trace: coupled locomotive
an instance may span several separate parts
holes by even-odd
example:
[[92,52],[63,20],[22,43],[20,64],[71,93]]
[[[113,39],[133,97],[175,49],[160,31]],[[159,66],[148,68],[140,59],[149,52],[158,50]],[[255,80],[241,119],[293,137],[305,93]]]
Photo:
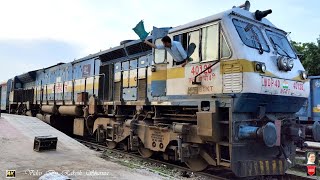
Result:
[[[176,41],[180,41],[186,50],[192,44],[195,48],[190,61],[185,67],[178,66],[168,52],[151,48],[139,40],[123,41],[121,45],[68,63],[63,63],[17,76],[3,85],[3,89],[9,88],[10,93],[6,90],[7,96],[2,100],[1,109],[14,113],[34,116],[58,128],[78,136],[93,137],[99,142],[106,143],[109,148],[121,147],[130,151],[138,151],[143,157],[148,158],[155,154],[160,155],[166,160],[184,162],[191,170],[201,171],[210,166],[218,166],[230,168],[237,177],[283,175],[287,169],[294,165],[294,158],[296,147],[302,144],[305,131],[303,126],[296,122],[296,114],[309,96],[310,87],[306,72],[286,37],[287,33],[278,28],[265,18],[272,10],[249,12],[250,3],[246,1],[244,5],[198,20],[172,28],[155,28],[147,39],[156,44],[161,43],[161,38],[166,35]],[[320,127],[316,125],[312,127],[318,132]]]
[[320,76],[309,76],[308,79],[310,79],[310,94],[307,101],[305,103],[302,107],[297,114],[300,123],[304,125],[305,125],[306,133],[306,138],[310,139],[310,140],[319,142],[320,140],[320,132],[314,127],[319,125],[320,117]]

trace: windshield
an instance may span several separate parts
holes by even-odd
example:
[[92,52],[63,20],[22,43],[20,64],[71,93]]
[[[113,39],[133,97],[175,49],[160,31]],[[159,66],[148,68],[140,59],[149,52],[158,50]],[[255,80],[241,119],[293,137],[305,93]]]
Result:
[[233,23],[243,43],[250,47],[269,52],[269,47],[266,42],[266,41],[263,36],[262,33],[258,27],[250,23],[242,21],[237,19],[233,19]]
[[279,55],[287,56],[292,58],[296,58],[296,56],[289,43],[285,35],[280,34],[269,30],[266,30],[266,33],[271,42],[277,51]]

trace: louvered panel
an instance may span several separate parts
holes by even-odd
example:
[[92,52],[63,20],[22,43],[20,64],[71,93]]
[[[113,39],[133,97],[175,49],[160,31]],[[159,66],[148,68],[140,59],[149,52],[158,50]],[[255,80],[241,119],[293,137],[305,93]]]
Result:
[[234,93],[241,92],[242,90],[242,68],[240,64],[224,64],[223,67],[223,92],[226,93]]
[[115,88],[114,86],[115,95],[114,93],[114,99],[115,101],[119,101],[120,99],[121,82],[115,82],[114,84]]
[[242,73],[234,73],[232,78],[232,88],[233,92],[241,92],[242,90]]
[[138,100],[145,100],[146,96],[146,90],[147,86],[146,79],[139,79],[138,82]]

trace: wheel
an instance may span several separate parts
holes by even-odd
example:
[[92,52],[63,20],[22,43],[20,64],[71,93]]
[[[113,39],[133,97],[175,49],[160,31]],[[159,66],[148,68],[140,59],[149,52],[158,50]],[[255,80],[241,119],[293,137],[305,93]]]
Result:
[[201,157],[199,156],[196,158],[191,158],[186,161],[185,162],[185,163],[190,169],[191,170],[195,172],[203,171],[204,170],[208,167],[208,163]]
[[149,149],[142,147],[144,146],[139,146],[138,151],[140,155],[144,158],[149,158],[153,155],[153,151]]
[[85,124],[86,128],[91,136],[92,136],[94,132],[93,131],[94,122],[95,118],[93,115],[89,115],[89,116],[85,118]]
[[117,144],[116,142],[112,141],[107,141],[106,144],[109,149],[115,149],[115,148]]

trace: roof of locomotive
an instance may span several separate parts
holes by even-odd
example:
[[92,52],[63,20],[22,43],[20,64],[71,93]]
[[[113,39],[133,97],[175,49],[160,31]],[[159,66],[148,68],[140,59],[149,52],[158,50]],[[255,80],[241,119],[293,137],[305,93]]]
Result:
[[216,14],[200,19],[175,27],[170,30],[169,29],[169,33],[173,33],[178,31],[193,27],[208,23],[212,22],[226,18],[228,18],[229,15],[235,15],[243,17],[249,19],[258,23],[261,23],[268,26],[275,28],[278,28],[272,24],[268,19],[264,18],[260,21],[256,20],[254,16],[254,13],[238,7],[234,7],[234,8]]
[[[34,79],[36,77],[34,77],[37,72],[42,72],[42,71],[58,66],[66,64],[61,62],[59,63],[58,63],[54,65],[40,69],[33,70],[22,74],[20,74],[14,77],[14,78],[18,78],[19,80],[24,81],[30,81],[30,79]],[[22,79],[28,79],[26,80],[21,80]]]
[[[118,46],[112,47],[106,50],[103,50],[97,53],[87,55],[87,56],[74,60],[72,63],[76,63],[81,62],[86,60],[98,58],[100,56],[107,54],[107,53],[121,49],[123,49],[127,47],[132,45],[141,43],[141,40],[139,39],[137,40],[132,40],[129,42],[122,44]],[[147,39],[147,40],[152,38],[150,37],[152,36],[148,36]]]
[[320,75],[316,76],[309,76],[308,79],[320,79]]
[[[285,33],[283,30],[279,29],[270,22],[267,18],[263,18],[261,21],[257,21],[254,16],[254,13],[238,7],[235,7],[230,9],[210,16],[190,22],[173,28],[169,30],[169,33],[173,33],[181,30],[193,27],[212,22],[226,18],[230,15],[235,15],[243,17],[248,19],[257,23],[260,23],[265,25],[282,31]],[[141,40],[137,39],[139,40],[134,40],[130,42],[117,46],[111,48],[106,50],[101,51],[97,53],[91,54],[85,57],[73,61],[73,63],[75,63],[90,59],[100,57],[98,56],[104,55],[110,52],[135,44],[141,43]],[[151,36],[150,36],[146,39],[150,39],[153,37]]]

